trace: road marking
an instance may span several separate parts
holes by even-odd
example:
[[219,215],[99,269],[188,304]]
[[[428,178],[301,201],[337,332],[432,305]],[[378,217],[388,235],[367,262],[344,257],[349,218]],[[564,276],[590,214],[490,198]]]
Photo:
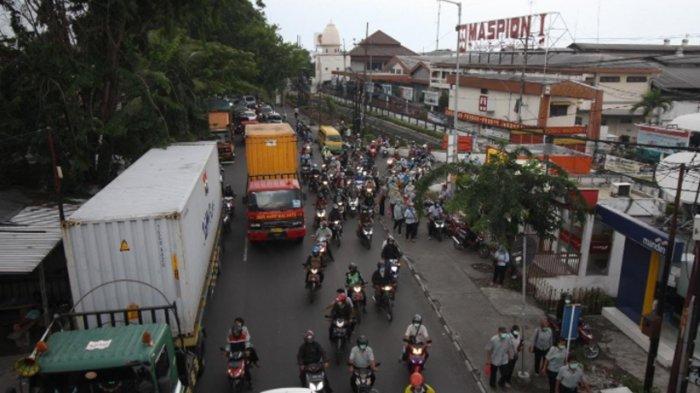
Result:
[[243,259],[242,257],[243,262],[247,262],[248,250],[248,243],[247,238],[244,242],[243,257]]

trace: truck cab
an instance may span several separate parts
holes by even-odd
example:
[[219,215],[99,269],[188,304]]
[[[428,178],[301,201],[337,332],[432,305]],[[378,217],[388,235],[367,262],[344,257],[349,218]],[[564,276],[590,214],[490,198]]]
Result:
[[251,241],[255,241],[295,239],[302,239],[305,235],[304,216],[301,190],[298,180],[294,178],[287,179],[267,179],[251,180],[248,185],[247,201],[248,207],[248,217],[249,227],[248,236]]
[[169,326],[165,324],[141,324],[143,325],[109,326],[85,330],[60,331],[49,336],[42,354],[37,358],[38,371],[30,380],[31,392],[107,392],[114,393],[139,392],[178,393],[187,391],[181,379],[187,378],[178,369],[176,350]]

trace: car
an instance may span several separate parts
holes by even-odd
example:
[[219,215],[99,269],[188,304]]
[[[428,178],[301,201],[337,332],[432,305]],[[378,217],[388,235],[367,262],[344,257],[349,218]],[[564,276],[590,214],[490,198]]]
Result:
[[254,111],[249,109],[248,109],[241,111],[236,114],[236,117],[239,122],[242,121],[252,121],[257,119],[257,117]]
[[243,95],[242,101],[245,105],[247,107],[251,109],[253,109],[256,107],[257,103],[257,101],[255,97],[251,95],[245,95],[244,97]]
[[265,122],[270,123],[281,123],[285,120],[284,119],[281,115],[275,112],[271,112],[271,113],[264,117]]
[[270,114],[274,113],[274,112],[273,108],[269,105],[264,105],[260,107],[258,111],[259,117],[264,120],[266,116],[270,115]]

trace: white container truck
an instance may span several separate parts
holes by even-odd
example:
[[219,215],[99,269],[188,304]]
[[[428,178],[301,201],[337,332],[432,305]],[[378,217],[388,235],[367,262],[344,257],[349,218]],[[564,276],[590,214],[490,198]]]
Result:
[[[151,149],[68,218],[63,229],[63,237],[72,294],[76,312],[128,309],[176,304],[183,336],[189,341],[188,346],[197,345],[203,311],[210,283],[218,264],[219,234],[222,200],[217,147],[215,142],[176,143],[165,148]],[[135,318],[136,313],[124,315],[126,319]],[[176,325],[170,321],[173,332],[177,334]],[[136,280],[147,284],[125,281],[118,280]],[[160,316],[158,322],[167,322]]]

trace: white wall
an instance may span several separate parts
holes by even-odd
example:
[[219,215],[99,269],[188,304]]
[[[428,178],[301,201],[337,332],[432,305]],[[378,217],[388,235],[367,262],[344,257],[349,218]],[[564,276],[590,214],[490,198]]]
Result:
[[570,98],[556,97],[552,97],[550,101],[550,105],[568,104],[567,114],[564,116],[549,117],[547,121],[547,126],[551,127],[554,126],[560,126],[562,127],[575,125],[575,120],[577,112],[578,99]]
[[671,110],[661,115],[662,124],[666,124],[670,122],[677,117],[682,115],[696,113],[700,112],[700,101],[673,101],[673,105]]
[[650,79],[646,82],[639,83],[631,82],[626,82],[627,75],[620,75],[620,82],[600,82],[600,76],[606,77],[606,74],[596,76],[596,87],[602,88],[604,92],[603,103],[604,109],[621,104],[632,104],[638,102],[641,98],[650,88]]
[[[499,119],[516,122],[518,121],[518,115],[514,110],[516,101],[519,97],[519,93],[514,93],[490,90],[484,95],[488,96],[488,112],[479,111],[479,99],[481,95],[481,89],[468,87],[459,87],[459,102],[458,111]],[[524,95],[524,101],[525,105],[523,108],[523,123],[529,125],[536,126],[539,110],[540,97],[532,95]],[[450,97],[449,108],[454,109],[454,87]]]
[[329,54],[330,55],[320,54],[315,55],[315,72],[314,83],[315,85],[323,82],[333,80],[333,71],[340,71],[344,70],[344,64],[349,65],[349,61],[343,62],[343,55]]

